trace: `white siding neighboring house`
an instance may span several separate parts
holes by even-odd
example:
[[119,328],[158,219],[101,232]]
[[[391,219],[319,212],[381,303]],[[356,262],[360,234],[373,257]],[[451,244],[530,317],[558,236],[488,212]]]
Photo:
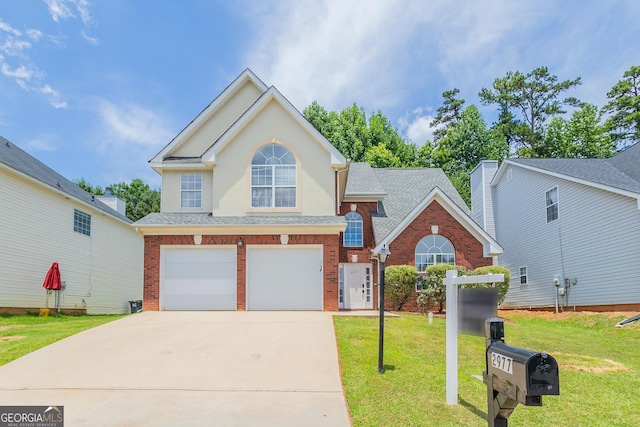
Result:
[[[57,173],[4,138],[0,138],[0,252],[0,311],[16,309],[33,311],[45,306],[47,292],[42,286],[46,274],[52,263],[57,261],[66,289],[61,292],[61,309],[85,311],[89,314],[108,313],[125,313],[130,311],[129,300],[142,300],[143,241],[131,227],[128,219]],[[54,292],[49,297],[48,308],[55,307]]]
[[[636,144],[610,159],[506,159],[496,171],[495,162],[483,161],[472,174],[472,200],[481,206],[473,206],[474,217],[489,229],[488,222],[495,221],[495,237],[504,248],[504,254],[499,256],[498,263],[511,271],[511,287],[502,308],[555,308],[557,291],[559,307],[566,309],[613,310],[640,310],[640,144]],[[490,183],[485,179],[487,175],[492,177]],[[554,277],[560,286],[555,286]]]

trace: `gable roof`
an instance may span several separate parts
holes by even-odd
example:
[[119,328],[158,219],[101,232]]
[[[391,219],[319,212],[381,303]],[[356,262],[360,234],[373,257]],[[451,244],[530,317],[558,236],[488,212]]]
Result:
[[368,182],[375,188],[380,187],[383,197],[379,204],[378,214],[372,214],[372,222],[376,247],[373,251],[378,252],[384,244],[389,245],[431,202],[436,201],[455,218],[466,229],[484,245],[485,256],[494,256],[503,252],[501,246],[473,220],[468,207],[442,169],[434,168],[371,168],[359,163],[351,163],[348,178],[355,181],[351,187],[348,181],[345,197],[349,194],[354,195],[366,192]]
[[262,94],[254,104],[239,117],[237,121],[220,136],[202,156],[202,161],[206,163],[215,163],[217,159],[217,155],[240,131],[246,127],[257,114],[271,102],[274,101],[281,105],[299,125],[305,129],[309,134],[331,154],[331,162],[332,166],[346,166],[346,159],[304,116],[272,85],[267,91]]
[[242,86],[248,82],[252,83],[262,91],[266,91],[267,87],[251,70],[247,68],[230,84],[204,109],[177,135],[157,154],[149,161],[152,165],[161,163],[165,157],[180,146],[217,112],[227,100],[235,94]]
[[56,192],[64,194],[84,204],[99,210],[117,219],[130,224],[133,222],[125,216],[114,210],[89,193],[85,191],[75,184],[56,172],[0,135],[0,166],[4,165],[16,172]]
[[513,158],[505,159],[491,182],[492,187],[497,185],[509,165],[514,165],[581,184],[590,186],[637,199],[640,208],[640,142],[609,159],[596,159],[554,158],[550,159],[530,158]]

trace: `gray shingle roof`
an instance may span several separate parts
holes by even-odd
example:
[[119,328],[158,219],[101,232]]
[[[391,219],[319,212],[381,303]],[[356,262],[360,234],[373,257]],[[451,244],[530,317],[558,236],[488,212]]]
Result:
[[640,144],[635,145],[610,159],[554,159],[526,159],[516,158],[508,159],[513,163],[525,165],[583,180],[604,185],[623,190],[640,193],[640,170]]
[[141,226],[195,225],[212,226],[241,225],[342,225],[346,225],[345,217],[333,216],[306,216],[286,215],[270,216],[266,215],[246,216],[216,216],[206,213],[152,213],[137,221],[134,225]]
[[443,192],[463,211],[470,216],[470,211],[466,204],[453,185],[441,169],[431,168],[411,169],[407,168],[399,169],[374,169],[372,171],[377,180],[384,188],[386,195],[381,203],[384,214],[374,215],[372,219],[376,243],[380,242],[400,224],[414,208],[418,206],[434,188],[438,187]]
[[120,220],[130,223],[133,222],[125,216],[112,209],[75,184],[56,172],[0,135],[0,162],[50,187],[67,194],[100,210]]
[[345,190],[345,196],[380,195],[385,195],[385,190],[381,183],[378,180],[370,165],[366,163],[357,162],[349,164],[349,168],[347,184]]

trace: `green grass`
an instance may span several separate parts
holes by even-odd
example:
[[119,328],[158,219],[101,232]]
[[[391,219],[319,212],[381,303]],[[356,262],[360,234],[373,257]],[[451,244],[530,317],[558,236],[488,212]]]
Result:
[[[399,318],[385,319],[384,375],[377,372],[378,341],[378,318],[334,317],[339,349],[342,376],[350,413],[355,426],[481,426],[487,423],[486,385],[472,375],[482,375],[485,365],[485,338],[459,335],[459,405],[446,405],[445,319],[436,318],[431,326],[425,316],[403,313]],[[509,426],[640,426],[640,325],[634,324],[621,328],[612,327],[623,317],[571,313],[567,315],[541,316],[505,314],[505,343],[546,352],[555,357],[560,367],[560,396],[543,396],[543,407],[518,406],[509,420]]]
[[36,314],[18,315],[0,314],[0,366],[45,346],[77,333],[123,317],[123,315],[86,315],[74,316],[61,314],[40,317]]

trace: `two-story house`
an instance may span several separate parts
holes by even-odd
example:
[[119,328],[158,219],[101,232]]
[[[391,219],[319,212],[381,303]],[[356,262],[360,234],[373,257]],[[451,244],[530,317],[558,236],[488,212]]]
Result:
[[539,308],[581,310],[640,310],[640,192],[640,144],[635,144],[610,159],[506,159],[500,166],[494,161],[483,161],[472,174],[472,208],[475,219],[503,245],[505,252],[499,256],[499,263],[511,270],[511,287],[502,306],[506,308]]
[[351,163],[324,138],[276,88],[267,86],[249,70],[245,71],[149,162],[162,177],[161,212],[146,217],[132,224],[145,240],[144,310],[326,310],[375,308],[377,265],[371,256],[385,245],[393,252],[388,264],[416,264],[421,268],[434,263],[456,263],[474,267],[490,264],[502,248],[471,217],[468,208],[442,171],[437,169],[371,169],[368,164]]

